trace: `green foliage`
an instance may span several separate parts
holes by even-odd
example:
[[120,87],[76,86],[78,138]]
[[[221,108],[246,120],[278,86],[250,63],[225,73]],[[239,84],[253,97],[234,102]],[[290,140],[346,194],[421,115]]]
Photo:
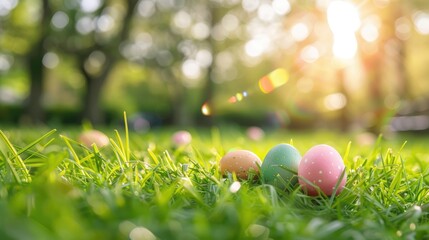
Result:
[[[401,135],[393,140],[380,139],[374,146],[360,146],[350,143],[350,136],[324,132],[307,133],[269,132],[264,142],[255,142],[246,138],[240,128],[229,127],[210,131],[198,128],[193,131],[193,141],[192,145],[174,148],[169,140],[173,129],[154,130],[144,135],[129,132],[126,125],[124,130],[109,131],[111,146],[100,149],[95,146],[87,148],[75,141],[78,131],[66,128],[58,135],[52,130],[41,136],[38,129],[4,130],[0,132],[0,238],[27,239],[151,239],[155,236],[160,239],[362,239],[427,238],[429,214],[429,170],[427,166],[425,148],[420,144],[426,137],[409,136],[406,146]],[[232,176],[223,178],[218,171],[218,161],[229,148],[243,148],[251,150],[263,158],[270,148],[280,142],[287,142],[292,138],[295,147],[303,153],[313,145],[323,142],[336,147],[343,156],[347,169],[348,179],[345,190],[337,197],[309,197],[302,193],[298,185],[285,191],[259,181],[242,181],[237,192],[230,187],[238,184]]]

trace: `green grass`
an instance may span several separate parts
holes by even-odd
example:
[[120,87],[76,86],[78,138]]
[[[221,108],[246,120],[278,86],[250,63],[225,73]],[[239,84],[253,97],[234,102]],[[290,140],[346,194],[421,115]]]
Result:
[[[428,137],[408,135],[389,139],[379,138],[378,142],[370,146],[361,146],[355,143],[354,136],[330,132],[292,132],[284,131],[268,132],[264,140],[257,142],[247,139],[242,128],[236,127],[206,129],[190,129],[194,140],[189,147],[174,148],[170,142],[170,135],[176,129],[156,129],[144,134],[131,133],[124,129],[104,131],[111,139],[111,146],[101,149],[95,147],[88,149],[76,142],[79,131],[72,129],[52,131],[48,129],[3,129],[0,133],[0,239],[146,239],[278,239],[429,239],[429,152],[427,148]],[[218,163],[223,154],[233,148],[253,150],[262,160],[273,145],[290,141],[303,154],[313,145],[323,143],[333,145],[344,157],[348,178],[344,191],[338,197],[310,197],[303,194],[298,185],[286,190],[275,188],[260,181],[242,181],[240,189],[236,192],[229,190],[232,184],[237,185],[232,176],[224,178],[219,174]]]

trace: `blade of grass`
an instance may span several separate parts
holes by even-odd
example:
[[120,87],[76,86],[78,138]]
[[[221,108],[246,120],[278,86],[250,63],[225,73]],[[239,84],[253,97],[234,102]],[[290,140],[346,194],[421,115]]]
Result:
[[127,118],[127,116],[125,110],[123,114],[124,118],[125,132],[125,148],[124,150],[127,161],[131,160],[130,159],[130,151],[129,138],[129,134]]
[[[18,155],[19,155],[25,152],[43,140],[51,135],[57,131],[58,130],[54,129],[50,131],[34,141],[25,147],[21,149],[18,151]],[[54,142],[54,138],[50,140],[49,141],[48,143],[44,145],[44,147],[48,146],[53,140]]]
[[348,162],[348,159],[351,147],[352,142],[350,140],[347,145],[347,147],[343,157],[343,161],[346,162]]
[[31,182],[31,177],[28,170],[25,165],[25,164],[20,156],[16,150],[3,132],[3,131],[0,130],[0,136],[3,140],[8,148],[11,152],[13,156],[13,158],[12,158],[18,166],[22,173],[25,181],[27,182]]
[[80,159],[77,154],[76,152],[70,143],[70,142],[74,142],[75,141],[63,135],[60,135],[60,136],[64,141],[66,144],[72,155],[74,160],[75,160],[78,165],[80,165]]
[[389,187],[388,192],[388,196],[391,196],[395,194],[400,185],[400,181],[402,180],[403,175],[402,166],[401,169],[397,171],[396,172],[392,181]]
[[123,164],[127,165],[125,161],[126,157],[120,146],[112,139],[110,139],[110,141],[113,147],[114,153],[117,155],[118,161],[122,169],[123,169]]
[[[338,190],[339,186],[341,183],[343,179],[346,175],[346,169],[345,167],[343,171],[342,171],[341,175],[335,185],[334,190],[332,193],[331,198],[330,196],[329,206],[331,207],[333,203],[336,196],[336,194]],[[349,144],[350,146],[350,141]]]
[[160,164],[159,163],[158,157],[156,156],[152,150],[149,149],[147,150],[149,154],[153,160],[156,165]]
[[13,164],[7,156],[0,150],[0,158],[3,158],[7,164],[12,173],[13,176],[15,180],[18,184],[21,184],[22,182],[20,178],[18,173],[13,165]]

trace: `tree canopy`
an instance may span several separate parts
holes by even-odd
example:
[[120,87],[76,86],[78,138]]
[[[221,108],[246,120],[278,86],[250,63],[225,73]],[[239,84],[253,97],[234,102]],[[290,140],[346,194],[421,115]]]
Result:
[[[355,126],[380,129],[389,117],[411,113],[422,114],[427,110],[429,87],[426,83],[427,76],[429,4],[424,1],[393,1],[377,0],[361,2],[357,1],[221,0],[200,1],[188,0],[175,1],[167,0],[82,0],[62,1],[4,0],[0,5],[0,121],[43,122],[55,119],[55,110],[71,111],[73,121],[88,120],[95,124],[102,123],[124,111],[157,116],[166,122],[182,124],[203,123],[211,118],[219,120],[228,119],[250,123],[276,123],[297,126],[337,126],[341,121],[347,129]],[[273,89],[269,91],[261,87],[268,83]],[[287,72],[281,76],[275,74],[278,69]],[[16,117],[11,109],[17,109]]]

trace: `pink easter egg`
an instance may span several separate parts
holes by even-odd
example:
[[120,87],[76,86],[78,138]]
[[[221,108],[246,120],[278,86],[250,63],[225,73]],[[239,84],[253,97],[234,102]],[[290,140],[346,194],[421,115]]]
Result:
[[265,135],[264,131],[260,127],[252,126],[254,127],[249,127],[246,131],[248,138],[254,141],[258,141],[262,139]]
[[180,131],[178,131],[173,134],[171,140],[173,144],[173,145],[177,146],[181,146],[189,144],[192,140],[192,136],[188,131],[182,130]]
[[[318,186],[322,192],[328,196],[331,196],[334,192],[336,184],[340,179],[345,167],[343,160],[339,153],[332,147],[325,144],[321,144],[313,147],[304,154],[300,162],[298,169],[299,182],[303,190],[310,196],[318,196],[318,190],[312,185]],[[343,190],[347,178],[345,173],[335,193],[337,195]]]
[[103,132],[96,130],[89,130],[82,132],[79,136],[78,141],[88,148],[91,148],[93,143],[94,144],[100,148],[109,145],[109,139]]

